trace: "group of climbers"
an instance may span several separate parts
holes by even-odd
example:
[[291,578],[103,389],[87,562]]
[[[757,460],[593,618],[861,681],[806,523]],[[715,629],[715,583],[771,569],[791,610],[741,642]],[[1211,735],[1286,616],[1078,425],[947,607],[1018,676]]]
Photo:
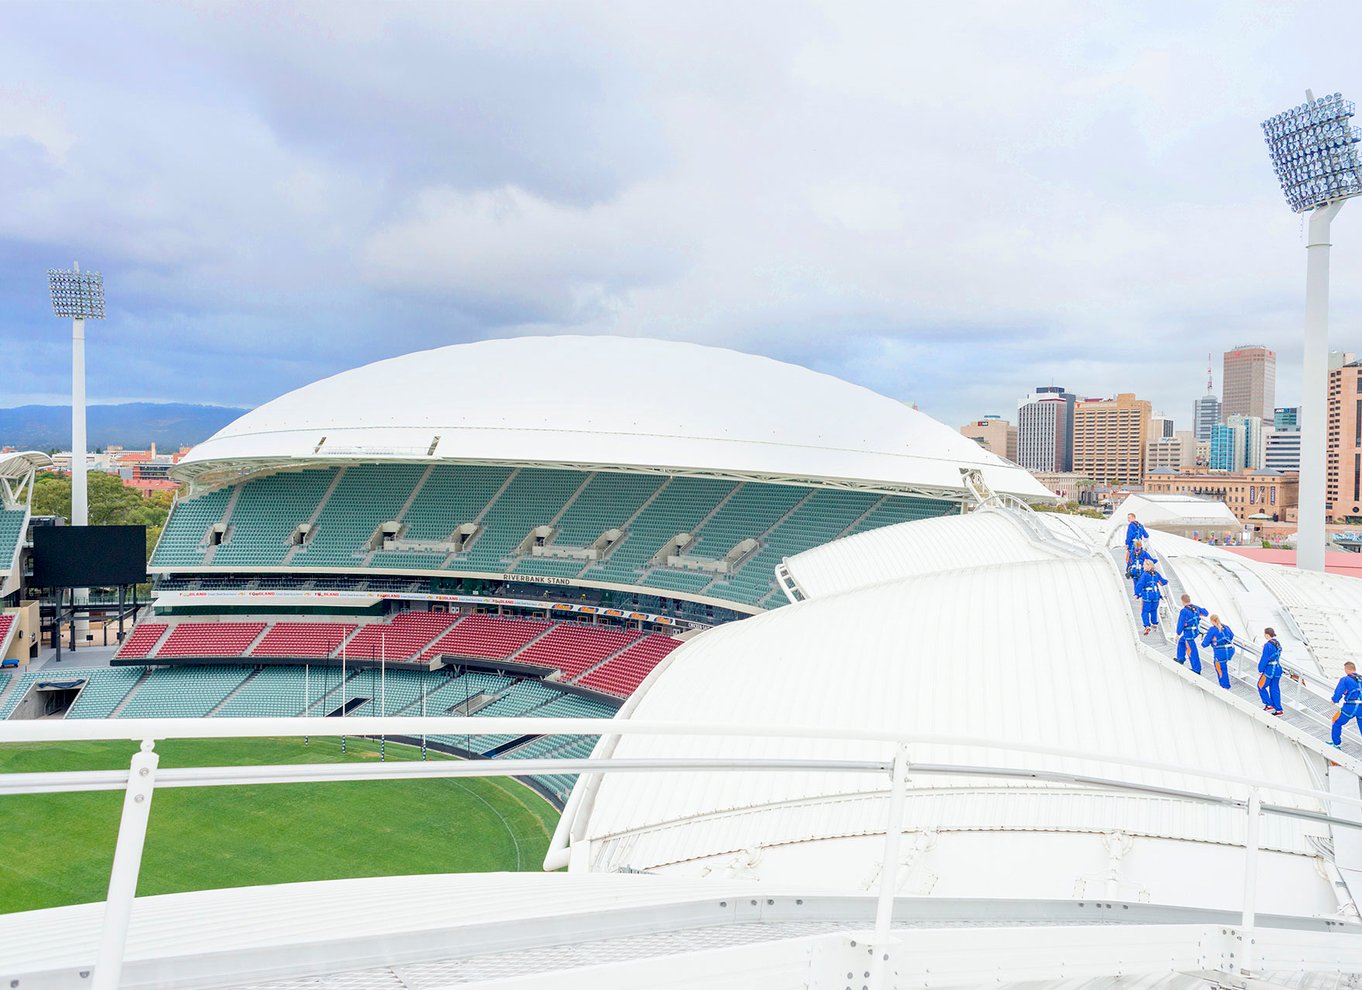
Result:
[[[1189,595],[1182,594],[1182,607],[1177,620],[1177,644],[1175,658],[1179,665],[1189,661],[1192,671],[1200,675],[1201,666],[1198,643],[1202,618],[1207,619],[1208,626],[1199,646],[1211,648],[1217,681],[1223,689],[1230,689],[1229,663],[1235,652],[1233,630],[1216,615],[1193,603]],[[1157,560],[1147,549],[1148,532],[1132,512],[1128,517],[1126,536],[1126,572],[1134,582],[1134,595],[1142,600],[1142,619],[1146,636],[1157,625],[1162,586],[1169,584],[1156,568]],[[1264,644],[1260,652],[1258,689],[1264,710],[1276,716],[1283,715],[1280,686],[1283,667],[1281,660],[1282,648],[1272,627],[1264,629]],[[1362,733],[1362,678],[1353,662],[1346,662],[1344,675],[1336,687],[1332,699],[1340,708],[1332,723],[1331,744],[1340,748],[1342,728],[1350,721],[1355,721]]]
[[1161,599],[1160,587],[1169,584],[1156,568],[1157,559],[1145,548],[1149,535],[1146,529],[1137,519],[1134,513],[1129,513],[1126,535],[1126,573],[1133,583],[1133,597],[1142,601],[1142,618],[1145,636],[1158,624],[1158,609]]

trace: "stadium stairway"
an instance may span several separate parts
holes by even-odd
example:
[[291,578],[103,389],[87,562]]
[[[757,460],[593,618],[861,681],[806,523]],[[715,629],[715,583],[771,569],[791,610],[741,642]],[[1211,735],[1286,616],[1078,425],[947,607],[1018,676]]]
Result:
[[1109,556],[1130,602],[1133,634],[1146,654],[1179,669],[1187,677],[1199,679],[1250,716],[1273,727],[1328,760],[1341,763],[1354,773],[1362,773],[1362,745],[1353,726],[1345,735],[1341,751],[1329,745],[1331,721],[1337,708],[1321,688],[1320,679],[1291,666],[1288,658],[1283,657],[1282,700],[1284,715],[1276,716],[1264,711],[1257,688],[1260,648],[1245,631],[1235,630],[1235,654],[1230,663],[1231,690],[1226,691],[1217,683],[1211,650],[1199,645],[1208,625],[1203,619],[1199,627],[1198,647],[1201,655],[1202,673],[1197,676],[1188,664],[1176,664],[1176,616],[1184,588],[1167,556],[1159,552],[1157,538],[1151,538],[1151,550],[1158,559],[1158,568],[1168,581],[1160,608],[1160,622],[1155,634],[1142,635],[1141,603],[1131,595],[1131,581],[1124,576],[1125,546],[1110,547]]
[[120,716],[136,693],[149,678],[151,674],[150,668],[142,668],[137,678],[125,694],[110,711],[107,717],[116,718]]
[[205,717],[211,717],[219,713],[261,673],[260,668],[252,671],[218,703],[206,713]]

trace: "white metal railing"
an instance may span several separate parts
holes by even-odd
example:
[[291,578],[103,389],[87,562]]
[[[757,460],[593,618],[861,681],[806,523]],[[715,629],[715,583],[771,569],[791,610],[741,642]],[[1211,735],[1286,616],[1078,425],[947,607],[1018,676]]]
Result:
[[[896,863],[908,774],[1022,779],[1185,800],[1247,810],[1243,913],[1245,969],[1251,969],[1259,816],[1267,814],[1362,829],[1362,800],[1284,784],[1267,784],[1256,778],[1152,761],[1092,753],[1076,755],[1070,748],[947,735],[807,727],[648,722],[629,719],[381,716],[354,720],[311,718],[247,718],[56,721],[0,721],[0,743],[96,740],[124,740],[141,742],[128,770],[0,774],[0,794],[15,795],[72,791],[124,789],[125,794],[92,984],[98,990],[113,990],[118,984],[154,788],[464,776],[529,776],[547,773],[788,771],[886,774],[890,796],[883,863]],[[881,743],[893,749],[877,760],[773,759],[507,759],[326,765],[317,764],[158,769],[157,739],[337,736],[355,733],[357,729],[368,735],[480,734],[722,736]],[[1031,766],[915,762],[910,756],[912,746],[937,745],[1008,752],[1017,757],[1061,757],[1122,771],[1159,770],[1206,782],[1205,790],[1174,789],[1126,779]],[[874,944],[887,945],[894,898],[893,869],[880,870]],[[1311,807],[1262,803],[1262,790],[1304,797],[1319,807],[1346,806],[1356,809],[1357,818],[1342,818]],[[1213,782],[1228,793],[1213,793]]]

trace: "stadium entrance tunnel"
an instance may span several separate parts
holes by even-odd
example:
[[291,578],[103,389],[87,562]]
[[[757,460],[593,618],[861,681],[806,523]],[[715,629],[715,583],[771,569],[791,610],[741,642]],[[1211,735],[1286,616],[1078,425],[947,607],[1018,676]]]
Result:
[[8,717],[15,720],[62,719],[80,694],[86,683],[85,679],[54,679],[50,681],[38,681],[16,705]]
[[326,717],[340,717],[350,714],[371,701],[370,697],[358,696],[349,698],[343,705],[335,708],[327,713]]

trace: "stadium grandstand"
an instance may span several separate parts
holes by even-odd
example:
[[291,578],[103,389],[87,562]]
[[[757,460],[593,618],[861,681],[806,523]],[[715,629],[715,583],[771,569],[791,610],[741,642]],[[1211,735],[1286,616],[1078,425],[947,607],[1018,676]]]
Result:
[[[16,986],[387,987],[507,986],[848,987],[1348,987],[1362,971],[1362,744],[1330,745],[1331,687],[1357,649],[1362,596],[1353,579],[1273,568],[1163,531],[1150,538],[1172,596],[1187,590],[1238,627],[1229,687],[1172,660],[1172,612],[1146,636],[1123,578],[1123,525],[1029,510],[1045,494],[1025,473],[902,405],[807,370],[709,348],[645,341],[528,339],[439,349],[340,375],[260,407],[191,452],[179,467],[191,490],[176,505],[153,557],[153,604],[105,666],[26,670],[0,680],[0,737],[12,742],[140,741],[129,770],[5,774],[11,793],[94,788],[126,791],[106,901],[0,916],[1,974]],[[147,799],[159,787],[510,775],[530,785],[559,809],[540,872],[386,876],[134,896]],[[328,767],[307,763],[156,768],[159,741],[237,742],[378,736],[378,752]],[[1282,629],[1285,712],[1265,711],[1256,686],[1260,628]],[[384,761],[387,740],[413,741],[465,759]]]
[[[48,455],[34,451],[0,453],[0,608],[16,598],[21,584],[21,552],[31,516],[32,486],[36,472],[51,467],[52,461]],[[4,634],[0,632],[0,657],[4,656]]]
[[[411,354],[336,375],[261,405],[192,450],[173,471],[189,488],[173,507],[152,555],[153,604],[119,647],[108,670],[23,674],[0,694],[0,717],[133,718],[307,715],[353,718],[406,714],[610,716],[676,647],[699,631],[787,605],[775,572],[784,559],[827,542],[908,521],[960,513],[972,497],[965,471],[1012,498],[1052,498],[1030,475],[901,403],[805,368],[720,348],[633,338],[555,337],[486,341]],[[487,735],[429,736],[427,742],[463,756],[586,754],[596,739]],[[561,775],[529,781],[561,807],[573,780]]]

